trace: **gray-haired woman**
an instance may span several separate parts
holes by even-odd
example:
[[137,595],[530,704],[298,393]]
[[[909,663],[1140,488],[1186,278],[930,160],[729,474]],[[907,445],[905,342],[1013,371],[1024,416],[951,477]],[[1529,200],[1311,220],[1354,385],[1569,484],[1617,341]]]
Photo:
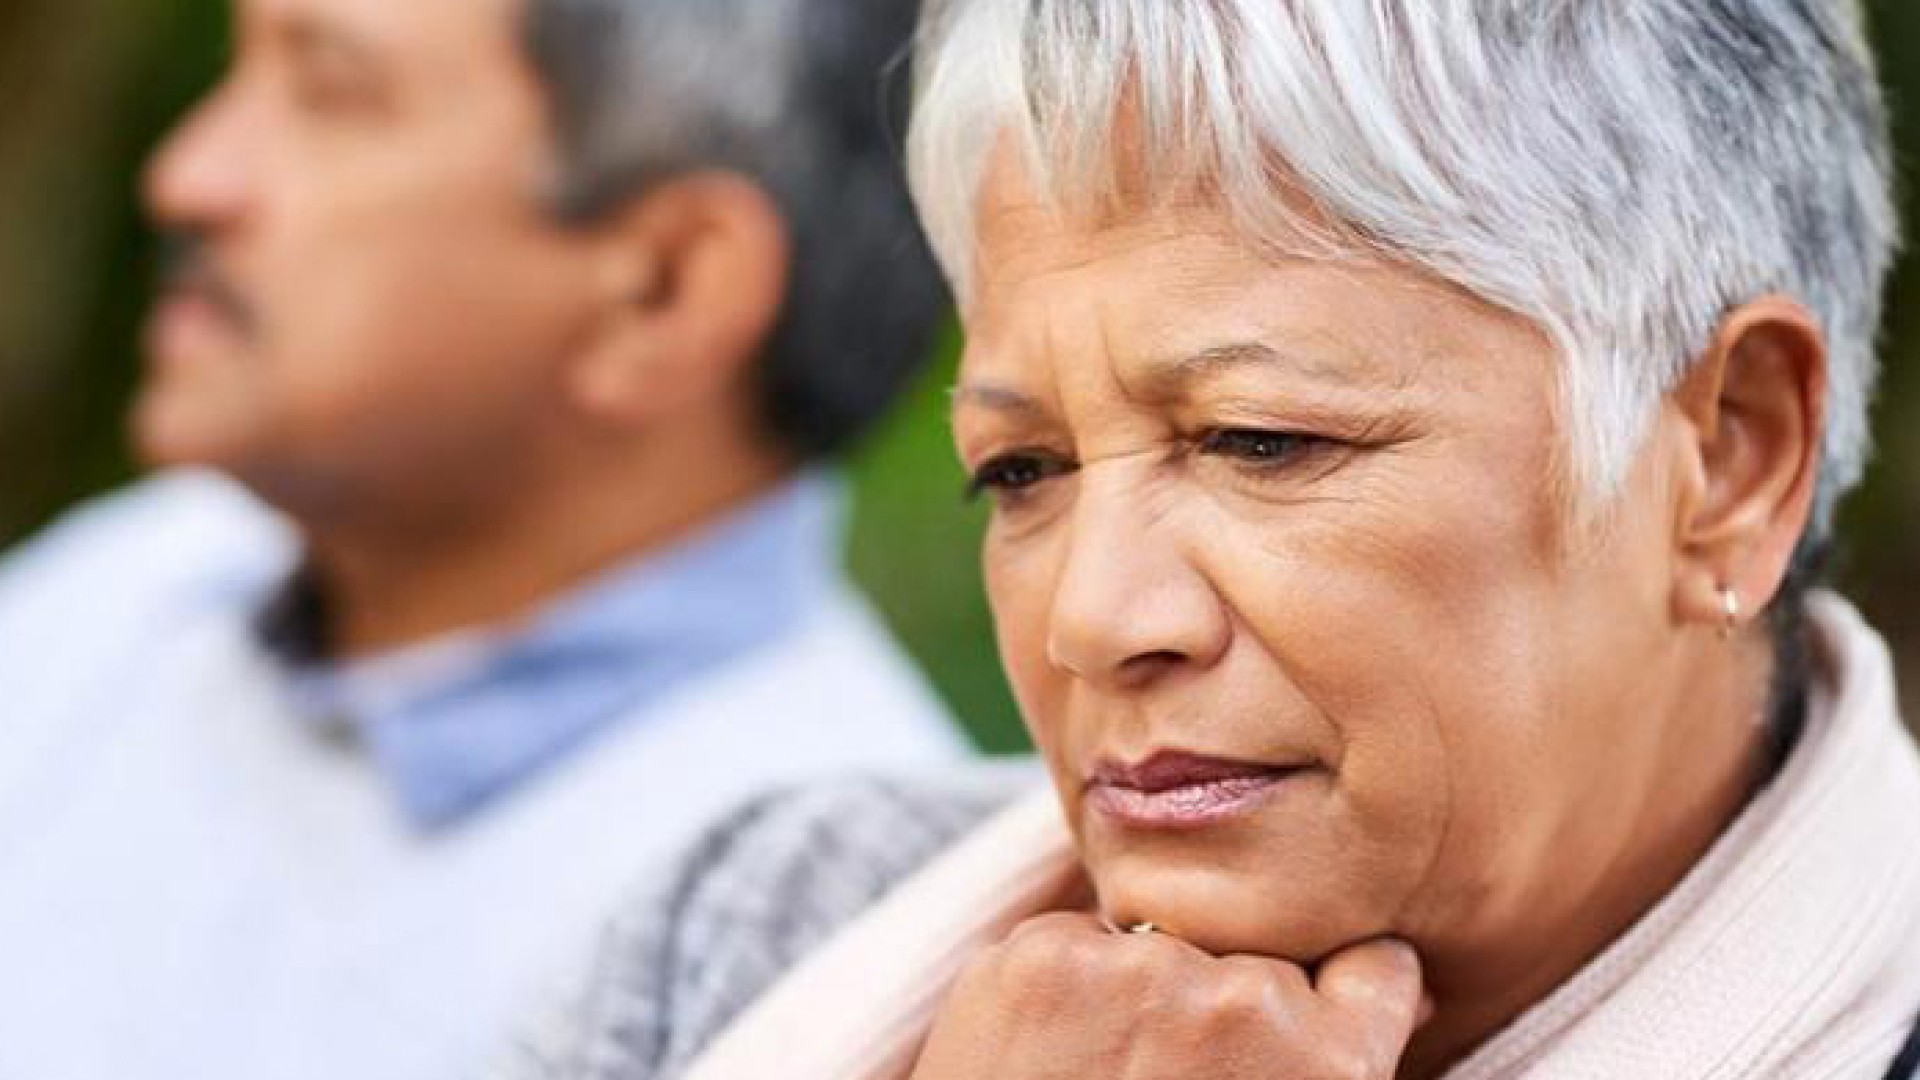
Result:
[[1899,722],[1884,647],[1841,599],[1810,591],[1839,501],[1864,467],[1881,283],[1895,243],[1885,119],[1856,4],[1836,0],[947,0],[925,13],[911,159],[922,216],[954,286],[969,337],[953,412],[958,451],[995,510],[983,553],[1004,661],[1058,798],[998,817],[919,870],[991,797],[932,784],[880,784],[765,803],[728,827],[610,941],[589,1004],[570,1018],[557,1071],[578,1075],[982,1080],[1333,1077],[1879,1077],[1916,1067],[1896,1060],[1920,1010],[1920,763]]

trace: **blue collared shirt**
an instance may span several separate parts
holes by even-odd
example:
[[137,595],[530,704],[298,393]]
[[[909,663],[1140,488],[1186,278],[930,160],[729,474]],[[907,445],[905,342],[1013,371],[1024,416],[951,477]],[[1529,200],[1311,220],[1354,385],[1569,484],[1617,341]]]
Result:
[[[313,662],[277,646],[298,711],[329,732],[348,734],[364,747],[411,820],[422,829],[446,827],[506,793],[684,682],[787,634],[833,584],[842,498],[837,480],[817,472],[792,481],[668,550],[649,554],[598,576],[519,626],[467,633],[375,657],[336,664]],[[267,640],[286,638],[285,627],[267,627]]]

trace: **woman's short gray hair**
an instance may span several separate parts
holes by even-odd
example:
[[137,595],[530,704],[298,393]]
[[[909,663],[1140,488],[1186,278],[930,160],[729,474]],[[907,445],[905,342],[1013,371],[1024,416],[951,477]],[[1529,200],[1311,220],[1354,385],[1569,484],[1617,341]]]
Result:
[[[1298,246],[1301,235],[1326,237],[1422,269],[1535,322],[1562,351],[1572,479],[1588,494],[1617,490],[1660,397],[1685,373],[1732,306],[1774,291],[1800,298],[1823,324],[1832,354],[1827,429],[1809,551],[1824,542],[1837,502],[1860,478],[1867,456],[1881,290],[1896,244],[1888,127],[1860,10],[1849,0],[936,0],[923,16],[910,165],[918,208],[951,283],[966,301],[980,183],[995,148],[1010,138],[1038,187],[1060,205],[1097,211],[1201,190],[1232,215],[1252,242]],[[1296,207],[1301,193],[1338,232],[1308,229]]]

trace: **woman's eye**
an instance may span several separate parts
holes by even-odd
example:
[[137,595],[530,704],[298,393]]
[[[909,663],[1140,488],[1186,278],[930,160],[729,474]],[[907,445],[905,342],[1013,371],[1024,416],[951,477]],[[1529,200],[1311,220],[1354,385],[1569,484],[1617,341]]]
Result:
[[1253,465],[1277,464],[1325,442],[1315,437],[1290,432],[1244,429],[1223,429],[1208,433],[1199,441],[1199,448],[1203,453],[1231,458]]
[[1003,498],[1022,493],[1043,481],[1072,471],[1070,464],[1055,457],[1033,453],[1011,453],[991,458],[975,470],[967,486],[968,499],[976,499],[984,493]]

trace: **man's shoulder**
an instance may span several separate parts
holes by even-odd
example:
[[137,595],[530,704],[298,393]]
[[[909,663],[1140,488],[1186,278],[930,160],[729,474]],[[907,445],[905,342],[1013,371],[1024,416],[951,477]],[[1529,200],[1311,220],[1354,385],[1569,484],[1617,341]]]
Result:
[[625,907],[605,932],[580,992],[519,1048],[523,1058],[507,1074],[532,1080],[659,1080],[676,1075],[732,1020],[792,966],[992,814],[1041,781],[1036,766],[1019,762],[813,784],[763,796],[717,823],[686,851],[674,870]]
[[238,556],[282,556],[292,543],[289,527],[235,483],[215,473],[199,470],[166,472],[79,504],[7,556],[1,572],[7,582],[82,568],[125,574],[183,571],[221,563]]
[[79,619],[127,626],[143,614],[195,597],[249,594],[290,564],[296,543],[287,524],[229,480],[200,470],[165,473],[79,505],[0,561],[0,634],[26,630],[39,635]]

